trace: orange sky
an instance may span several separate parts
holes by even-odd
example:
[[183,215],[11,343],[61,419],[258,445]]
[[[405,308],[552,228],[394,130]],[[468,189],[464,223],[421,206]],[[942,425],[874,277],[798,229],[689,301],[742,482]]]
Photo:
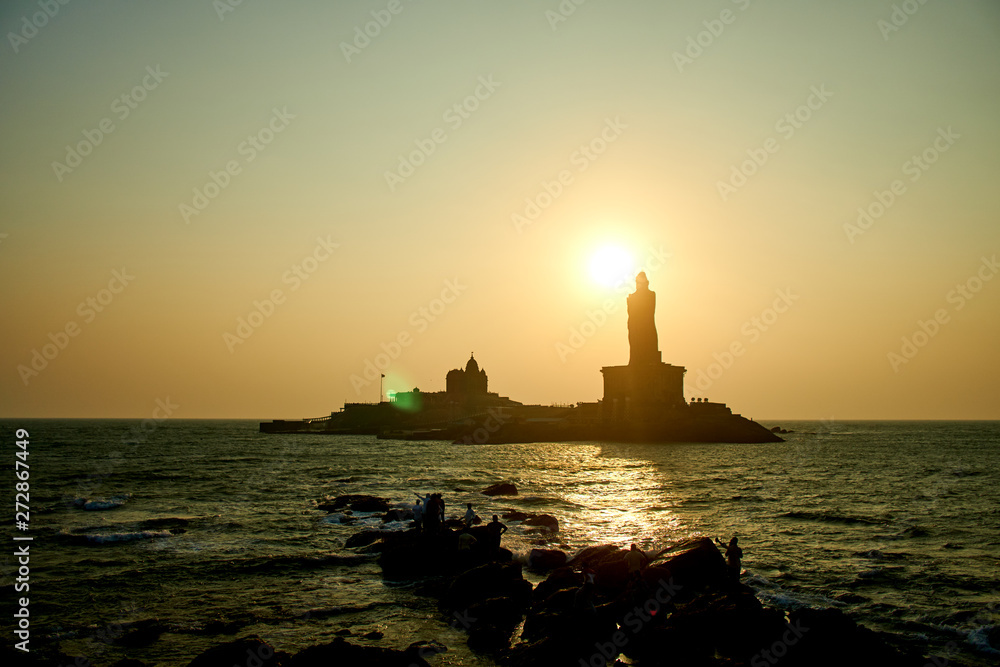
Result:
[[1000,272],[999,125],[1000,8],[988,1],[919,4],[911,15],[894,13],[892,2],[589,2],[564,16],[558,2],[256,2],[238,4],[70,3],[43,20],[34,1],[3,4],[0,262],[2,293],[0,415],[7,417],[148,417],[168,397],[178,417],[299,418],[326,414],[347,401],[378,400],[378,382],[363,382],[367,360],[385,367],[386,390],[443,390],[445,373],[475,354],[496,392],[527,403],[593,401],[602,396],[600,367],[628,362],[623,288],[599,284],[591,274],[592,259],[603,247],[623,248],[649,276],[664,362],[687,366],[686,395],[708,397],[752,418],[1000,419]]

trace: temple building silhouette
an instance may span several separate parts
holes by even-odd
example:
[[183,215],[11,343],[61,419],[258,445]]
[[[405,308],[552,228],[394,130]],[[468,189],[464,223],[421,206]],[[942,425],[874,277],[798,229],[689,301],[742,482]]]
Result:
[[445,391],[421,392],[418,388],[393,394],[377,403],[349,403],[327,417],[295,421],[276,420],[259,424],[263,433],[369,433],[384,438],[427,440],[440,439],[480,443],[603,440],[638,442],[774,442],[782,439],[754,421],[733,413],[725,404],[698,399],[688,403],[684,396],[684,367],[662,362],[655,322],[656,297],[643,271],[636,276],[636,290],[627,297],[629,358],[627,365],[602,367],[604,392],[602,400],[571,405],[526,405],[489,391],[488,376],[472,354],[463,369],[451,369],[445,376]]

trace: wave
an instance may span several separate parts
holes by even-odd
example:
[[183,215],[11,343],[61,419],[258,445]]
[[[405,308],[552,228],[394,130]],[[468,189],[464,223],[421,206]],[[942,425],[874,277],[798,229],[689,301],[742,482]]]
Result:
[[237,571],[243,573],[273,573],[317,569],[334,566],[350,566],[374,560],[378,555],[354,554],[341,555],[337,554],[329,554],[321,556],[280,556],[226,561],[222,566],[228,571]]
[[76,537],[91,543],[103,544],[121,542],[128,542],[140,540],[171,537],[173,535],[169,530],[153,531],[145,531],[128,532],[112,533],[100,533],[84,534]]
[[881,525],[885,522],[879,520],[863,517],[859,517],[820,512],[809,512],[797,511],[795,512],[788,512],[778,515],[778,518],[787,518],[800,520],[813,521],[828,523],[838,523],[850,525],[862,524],[863,525]]
[[80,498],[76,498],[72,501],[74,506],[88,511],[100,511],[112,509],[123,506],[133,497],[131,493],[115,495],[110,498],[100,498],[94,499]]

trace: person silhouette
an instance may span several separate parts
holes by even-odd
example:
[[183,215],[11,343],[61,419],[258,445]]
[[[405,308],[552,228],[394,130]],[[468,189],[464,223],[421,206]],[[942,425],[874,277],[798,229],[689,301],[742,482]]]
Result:
[[414,516],[414,520],[417,524],[418,533],[421,527],[427,528],[428,524],[428,519],[427,515],[429,511],[432,495],[428,494],[422,496],[418,493],[414,493],[418,500],[416,505],[413,508]]
[[486,525],[491,554],[496,555],[499,551],[501,544],[501,536],[509,529],[506,525],[499,522],[499,515],[492,515],[492,521]]
[[431,535],[437,534],[440,524],[440,518],[443,513],[443,503],[440,498],[440,494],[431,494],[426,499],[423,514],[424,530]]
[[629,580],[641,578],[641,570],[643,566],[649,562],[649,558],[643,551],[639,550],[636,544],[632,542],[629,552],[625,555],[625,560],[628,566]]
[[738,582],[740,578],[741,570],[742,549],[738,545],[738,538],[734,535],[729,542],[728,546],[723,544],[717,537],[716,540],[719,546],[725,547],[725,554],[724,554],[730,577],[734,582]]
[[473,509],[472,503],[467,503],[467,510],[464,516],[464,522],[466,527],[469,528],[472,526],[476,515]]
[[460,553],[466,554],[470,553],[477,541],[468,528],[462,530],[457,539],[457,546]]

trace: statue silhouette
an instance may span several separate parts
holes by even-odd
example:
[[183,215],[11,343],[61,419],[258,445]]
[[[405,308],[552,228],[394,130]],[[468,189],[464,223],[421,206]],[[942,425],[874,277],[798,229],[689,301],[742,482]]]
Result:
[[661,362],[661,357],[658,347],[658,339],[654,321],[655,301],[655,292],[649,290],[649,282],[644,272],[640,272],[636,278],[636,291],[627,297],[628,327],[628,337],[630,348],[630,356],[629,365],[637,365]]

